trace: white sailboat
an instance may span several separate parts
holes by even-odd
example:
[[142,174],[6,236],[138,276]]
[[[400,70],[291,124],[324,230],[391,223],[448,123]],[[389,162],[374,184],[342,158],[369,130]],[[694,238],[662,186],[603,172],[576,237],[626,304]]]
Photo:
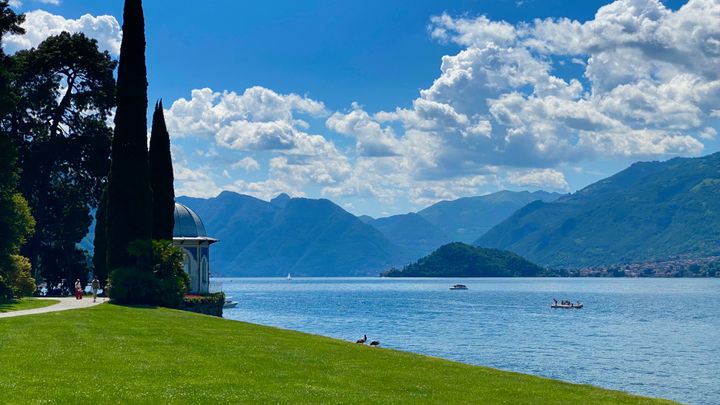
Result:
[[291,274],[289,273],[288,272],[287,279],[288,280],[292,280]]

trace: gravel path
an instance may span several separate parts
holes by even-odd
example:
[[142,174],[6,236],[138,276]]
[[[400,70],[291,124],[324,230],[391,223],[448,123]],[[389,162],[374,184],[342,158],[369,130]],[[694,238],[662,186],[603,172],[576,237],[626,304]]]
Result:
[[19,316],[30,315],[53,312],[77,309],[91,307],[105,302],[106,298],[98,298],[96,303],[93,302],[92,297],[85,297],[81,300],[76,300],[75,297],[48,297],[49,299],[60,300],[60,302],[56,304],[41,308],[17,311],[13,311],[4,313],[0,313],[0,318],[6,318]]

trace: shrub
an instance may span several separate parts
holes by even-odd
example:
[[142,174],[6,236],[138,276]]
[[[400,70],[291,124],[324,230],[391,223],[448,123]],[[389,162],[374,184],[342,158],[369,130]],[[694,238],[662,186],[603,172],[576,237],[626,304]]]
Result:
[[16,297],[29,296],[35,292],[36,288],[36,284],[31,274],[31,264],[28,258],[18,255],[14,255],[10,257],[13,262],[13,267],[10,274],[10,281],[14,286],[14,293]]
[[11,299],[13,296],[12,291],[9,284],[4,278],[1,273],[0,275],[0,301]]
[[123,267],[116,269],[111,272],[110,277],[112,287],[110,292],[110,296],[113,301],[119,304],[128,305],[155,305],[155,295],[158,286],[158,282],[153,273],[147,271],[147,269],[142,269],[134,266],[132,267]]
[[0,299],[10,299],[19,297],[32,295],[36,289],[35,282],[31,275],[31,265],[29,260],[22,256],[16,255],[12,255],[0,261],[0,267],[2,267],[2,271],[0,271]]
[[[136,260],[136,266],[119,268],[113,271],[110,276],[112,288],[110,295],[111,299],[120,304],[133,304],[156,305],[174,308],[180,308],[189,283],[189,277],[184,271],[182,266],[183,256],[182,251],[169,241],[135,241],[130,244],[129,252]],[[151,251],[151,257],[147,253]]]
[[172,308],[179,308],[183,302],[183,298],[188,289],[189,277],[183,268],[183,254],[181,249],[173,245],[171,241],[160,240],[158,241],[153,241],[153,272],[158,282],[158,287],[156,297],[156,303],[159,305]]
[[225,296],[223,292],[219,292],[206,295],[187,295],[184,297],[181,309],[192,312],[215,316],[222,317],[224,302],[225,304]]

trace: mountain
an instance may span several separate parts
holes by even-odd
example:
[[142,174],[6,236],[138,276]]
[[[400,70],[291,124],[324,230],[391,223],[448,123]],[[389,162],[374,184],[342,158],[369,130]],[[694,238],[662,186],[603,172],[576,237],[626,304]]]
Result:
[[535,199],[552,200],[560,195],[542,192],[513,192],[505,191],[489,195],[442,202],[418,212],[376,219],[368,216],[355,217],[329,200],[291,198],[286,194],[280,194],[269,202],[245,195],[226,191],[211,199],[179,197],[177,201],[195,210],[202,219],[209,234],[221,241],[212,247],[212,267],[214,273],[230,276],[278,276],[290,273],[297,275],[331,276],[374,275],[393,265],[402,265],[426,255],[446,243],[478,237],[484,230],[508,217],[514,210]]
[[431,254],[405,267],[401,270],[393,269],[383,273],[383,276],[394,277],[516,277],[520,276],[529,277],[541,275],[549,275],[548,271],[511,252],[494,249],[480,248],[458,242],[442,246]]
[[389,242],[380,232],[328,200],[317,200],[289,197],[283,194],[268,202],[231,192],[224,192],[215,198],[205,199],[181,197],[177,201],[195,210],[202,219],[209,234],[221,241],[212,247],[212,264],[214,273],[226,276],[283,276],[289,273],[300,276],[343,276],[376,275],[384,268],[406,262],[409,257],[402,248]]
[[552,201],[560,197],[560,194],[541,191],[532,192],[524,191],[520,192],[506,191],[501,191],[484,196],[460,198],[456,200],[439,202],[418,212],[418,214],[438,229],[437,233],[444,235],[444,242],[456,241],[470,243],[474,241],[494,226],[510,216],[517,210],[535,200]]
[[474,243],[479,246],[510,250],[542,265],[559,266],[573,268],[614,264],[656,261],[679,257],[696,258],[720,255],[720,153],[698,158],[677,158],[662,162],[649,162],[637,163],[617,174],[552,202],[537,201],[524,207],[489,231]]
[[393,243],[403,248],[411,257],[412,261],[431,252],[440,246],[451,241],[448,235],[444,234],[440,228],[431,223],[421,215],[414,213],[405,214],[376,219],[365,217],[361,218],[364,222],[376,228],[388,239]]
[[527,192],[502,191],[484,196],[461,198],[456,200],[439,202],[418,212],[375,219],[368,216],[358,217],[362,221],[375,227],[393,243],[403,248],[412,260],[425,256],[444,244],[457,241],[469,243],[475,240],[492,227],[508,217],[515,211],[530,202],[537,200],[551,201],[559,198],[560,194],[541,191]]
[[186,197],[178,197],[176,201],[193,209],[201,218],[209,235],[221,241],[213,245],[211,249],[211,270],[214,274],[231,275],[237,274],[232,269],[232,263],[241,252],[273,224],[275,215],[280,209],[276,206],[268,202],[249,196],[226,191],[214,198],[206,199]]

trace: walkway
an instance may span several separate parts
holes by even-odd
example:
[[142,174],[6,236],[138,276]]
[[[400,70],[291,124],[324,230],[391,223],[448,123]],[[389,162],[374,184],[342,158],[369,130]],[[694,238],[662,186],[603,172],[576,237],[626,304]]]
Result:
[[106,298],[98,298],[94,304],[92,298],[85,297],[81,300],[76,300],[75,297],[48,297],[48,299],[59,300],[61,301],[56,304],[41,308],[17,311],[13,311],[4,313],[0,313],[0,318],[5,318],[37,314],[61,311],[85,308],[91,307],[105,302]]

